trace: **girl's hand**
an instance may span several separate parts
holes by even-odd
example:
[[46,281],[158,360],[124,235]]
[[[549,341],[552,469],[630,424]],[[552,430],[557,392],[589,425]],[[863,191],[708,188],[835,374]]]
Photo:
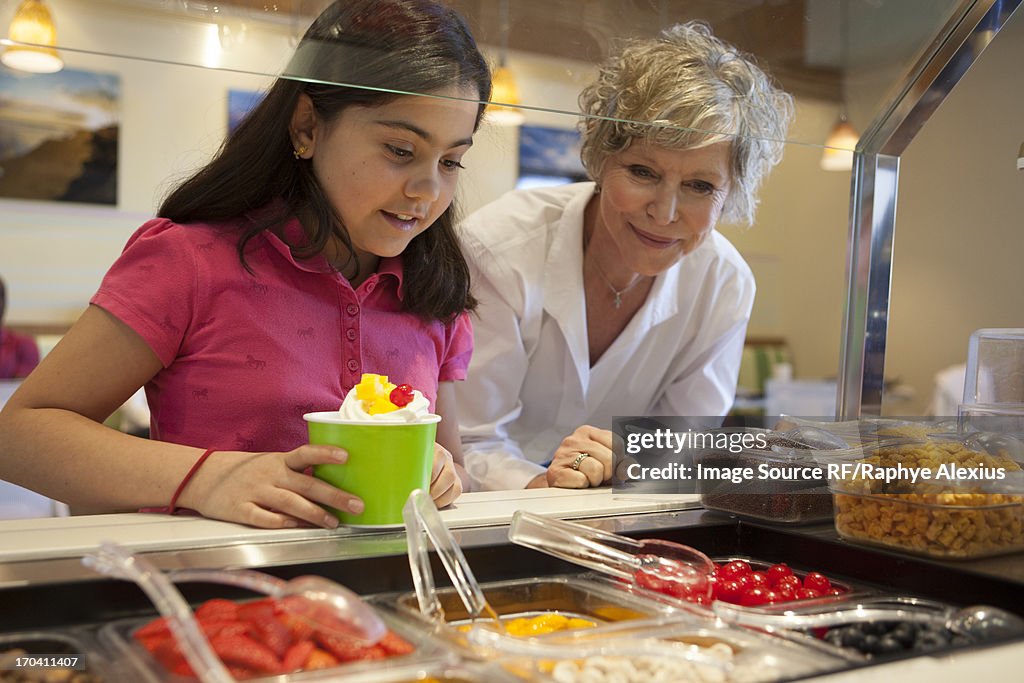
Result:
[[326,506],[358,513],[363,512],[364,504],[359,498],[305,473],[312,465],[345,463],[348,454],[342,449],[324,445],[305,445],[286,453],[254,453],[223,451],[214,452],[196,473],[179,498],[180,506],[193,509],[207,517],[265,528],[288,528],[307,524],[332,529],[338,527],[338,519],[325,510]]
[[443,508],[454,502],[463,491],[462,483],[457,473],[451,453],[439,444],[435,443],[435,454],[433,467],[431,475],[430,494],[438,508]]
[[[612,432],[584,424],[564,439],[556,451],[546,474],[547,484],[552,487],[571,488],[579,489],[599,486],[612,478]],[[587,457],[580,457],[585,452]]]

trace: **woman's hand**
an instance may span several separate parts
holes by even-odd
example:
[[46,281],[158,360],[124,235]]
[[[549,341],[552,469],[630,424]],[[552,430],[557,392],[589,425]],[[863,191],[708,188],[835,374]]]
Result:
[[305,473],[312,466],[320,464],[343,464],[348,456],[344,449],[323,445],[305,445],[286,453],[252,453],[225,451],[215,451],[196,473],[184,490],[179,500],[181,506],[193,509],[207,517],[265,528],[288,528],[306,524],[327,528],[336,528],[339,521],[325,507],[347,510],[357,514],[363,512],[364,504],[360,498]]
[[454,502],[463,491],[463,486],[450,452],[439,444],[435,443],[435,456],[431,475],[430,494],[438,508],[443,508]]
[[589,425],[582,425],[562,441],[555,453],[552,461],[547,470],[546,477],[548,485],[552,487],[571,488],[578,489],[599,486],[612,478],[612,431],[597,428]]

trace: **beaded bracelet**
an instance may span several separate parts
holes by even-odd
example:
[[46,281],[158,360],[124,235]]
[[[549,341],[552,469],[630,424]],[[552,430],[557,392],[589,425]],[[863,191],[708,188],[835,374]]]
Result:
[[215,449],[210,448],[205,451],[196,461],[181,481],[171,498],[168,510],[168,514],[174,514],[177,502],[181,494],[188,483],[209,456],[215,452]]

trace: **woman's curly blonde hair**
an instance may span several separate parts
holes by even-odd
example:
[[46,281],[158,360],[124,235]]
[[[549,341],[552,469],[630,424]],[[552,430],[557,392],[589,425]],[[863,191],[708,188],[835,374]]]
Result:
[[793,112],[792,96],[778,88],[751,56],[715,37],[706,23],[693,21],[667,28],[658,38],[631,42],[599,68],[598,79],[583,90],[578,101],[584,116],[581,122],[583,164],[591,178],[598,182],[607,157],[622,151],[635,139],[670,149],[694,149],[728,139],[731,143],[731,187],[722,212],[724,221],[753,223],[760,183],[782,157],[784,140]]

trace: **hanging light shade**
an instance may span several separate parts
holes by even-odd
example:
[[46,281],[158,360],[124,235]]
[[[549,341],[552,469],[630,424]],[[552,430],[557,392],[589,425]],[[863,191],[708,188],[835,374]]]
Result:
[[8,39],[16,43],[28,43],[29,45],[18,44],[8,46],[0,56],[0,62],[12,69],[37,73],[53,73],[63,69],[63,62],[54,48],[56,44],[56,29],[49,9],[42,0],[24,0],[19,6],[9,27]]
[[486,111],[488,120],[499,125],[521,125],[524,119],[522,112],[514,106],[520,103],[518,89],[512,70],[503,65],[494,70],[492,77],[492,90],[491,101],[498,104],[489,104]]
[[856,130],[848,121],[845,116],[840,116],[832,128],[824,144],[825,145],[820,163],[823,170],[834,171],[851,171],[853,164],[853,152],[859,139],[859,134]]

